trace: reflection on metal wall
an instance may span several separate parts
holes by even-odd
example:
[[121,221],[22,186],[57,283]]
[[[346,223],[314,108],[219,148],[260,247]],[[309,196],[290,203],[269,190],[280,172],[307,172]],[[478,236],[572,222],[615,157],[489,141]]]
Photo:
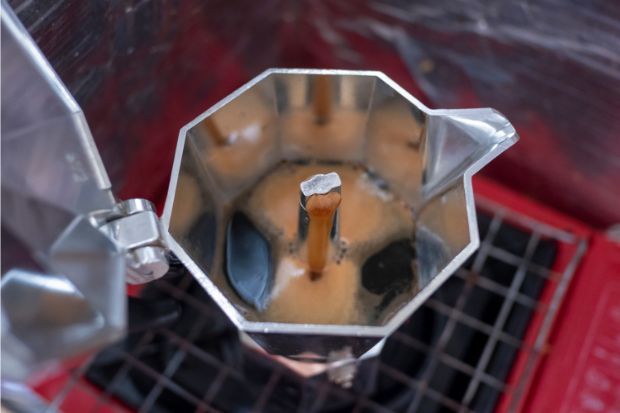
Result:
[[461,107],[490,106],[499,109],[515,123],[523,141],[485,172],[518,190],[601,227],[620,221],[620,189],[616,179],[620,174],[620,75],[620,5],[612,2],[565,4],[559,0],[530,2],[469,0],[460,2],[423,0],[415,2],[371,1],[261,1],[241,5],[230,1],[135,1],[124,4],[99,0],[59,2],[12,0],[13,7],[85,111],[113,183],[122,189],[121,196],[139,196],[163,201],[179,127],[204,109],[267,67],[282,66],[381,69],[432,107]]

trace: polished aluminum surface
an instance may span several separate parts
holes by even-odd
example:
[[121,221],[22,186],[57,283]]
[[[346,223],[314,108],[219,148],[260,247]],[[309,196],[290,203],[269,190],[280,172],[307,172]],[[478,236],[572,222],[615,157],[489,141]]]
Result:
[[[309,352],[324,360],[330,351],[350,347],[353,355],[359,357],[393,331],[441,285],[479,246],[470,176],[517,141],[518,137],[513,127],[502,115],[491,109],[430,110],[382,73],[333,70],[273,69],[265,72],[223,100],[181,129],[163,220],[169,231],[171,248],[236,325],[270,352],[294,357]],[[237,199],[282,160],[297,161],[345,162],[361,164],[387,183],[392,191],[409,206],[416,220],[415,241],[419,289],[409,297],[406,304],[377,324],[355,325],[320,325],[265,322],[253,320],[253,310],[242,303],[224,279],[214,278],[213,257],[220,253],[217,243],[198,241],[205,238],[215,238],[220,225],[218,219],[226,205]],[[328,94],[329,115],[317,123],[317,100]],[[204,215],[213,217],[211,226],[201,227],[201,239],[192,234],[197,218]]]
[[125,329],[125,259],[123,249],[92,225],[88,216],[91,212],[112,208],[115,203],[108,178],[81,110],[4,0],[2,6],[2,109],[2,246],[3,252],[1,294],[2,298],[2,378],[22,380],[32,373],[64,358],[93,351],[120,337]]
[[2,186],[42,200],[75,213],[88,213],[96,209],[110,208],[115,202],[110,190],[110,183],[82,111],[7,4],[2,1],[2,106],[1,110],[2,130]]
[[112,209],[95,214],[91,214],[91,219],[96,226],[111,239],[115,241],[126,252],[127,268],[126,281],[131,284],[141,284],[149,282],[161,277],[167,273],[169,267],[166,255],[167,248],[164,238],[164,232],[153,204],[149,200],[135,198],[120,202]]

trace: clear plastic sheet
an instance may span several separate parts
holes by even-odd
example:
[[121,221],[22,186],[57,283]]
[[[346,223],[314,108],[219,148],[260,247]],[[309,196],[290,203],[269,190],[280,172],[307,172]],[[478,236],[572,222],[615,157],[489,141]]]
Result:
[[489,106],[500,110],[513,122],[521,136],[520,142],[483,172],[510,187],[601,228],[620,221],[620,21],[620,3],[608,1],[427,1],[296,1],[270,0],[258,2],[188,1],[83,2],[67,0],[60,2],[13,0],[11,4],[83,108],[113,182],[121,196],[144,196],[160,202],[165,194],[179,127],[267,67],[319,67],[382,70],[431,107],[455,108]]

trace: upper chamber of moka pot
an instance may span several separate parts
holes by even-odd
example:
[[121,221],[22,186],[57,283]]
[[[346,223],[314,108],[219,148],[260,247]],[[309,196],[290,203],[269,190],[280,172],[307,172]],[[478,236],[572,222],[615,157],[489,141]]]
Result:
[[[357,358],[377,350],[384,339],[411,315],[479,246],[471,177],[479,169],[519,139],[510,122],[494,109],[430,110],[381,72],[360,71],[271,69],[257,77],[181,128],[163,220],[168,230],[171,249],[238,328],[271,353],[299,359],[324,361],[339,350]],[[300,226],[278,227],[279,221],[296,219],[252,198],[256,187],[270,185],[271,198],[281,197],[298,211],[300,199],[299,186],[286,186],[288,181],[308,178],[303,171],[321,173],[338,172],[342,179],[342,204],[338,213],[339,239],[345,246],[335,259],[346,259],[347,245],[357,252],[359,271],[350,281],[335,280],[316,298],[292,300],[279,314],[268,310],[278,290],[278,255],[287,250],[273,245],[279,237],[293,246]],[[372,200],[354,197],[352,183],[373,188],[371,192],[392,206],[377,212]],[[328,311],[332,304],[339,317],[317,322],[303,313]],[[254,204],[267,217],[262,221],[238,212]],[[405,210],[410,224],[399,225],[394,216]],[[278,179],[268,185],[263,181],[277,173]],[[301,314],[297,320],[286,315]],[[352,308],[350,316],[341,316]]]

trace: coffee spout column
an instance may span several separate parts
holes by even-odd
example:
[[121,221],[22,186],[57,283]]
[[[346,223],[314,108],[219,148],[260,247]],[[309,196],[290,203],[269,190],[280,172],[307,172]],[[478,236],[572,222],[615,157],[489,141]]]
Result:
[[336,242],[338,237],[338,210],[341,200],[341,181],[338,173],[332,172],[327,174],[317,174],[304,181],[300,185],[300,201],[298,235],[300,240],[300,245],[306,250],[306,259],[310,277],[314,280],[320,278],[329,258],[330,244]]

